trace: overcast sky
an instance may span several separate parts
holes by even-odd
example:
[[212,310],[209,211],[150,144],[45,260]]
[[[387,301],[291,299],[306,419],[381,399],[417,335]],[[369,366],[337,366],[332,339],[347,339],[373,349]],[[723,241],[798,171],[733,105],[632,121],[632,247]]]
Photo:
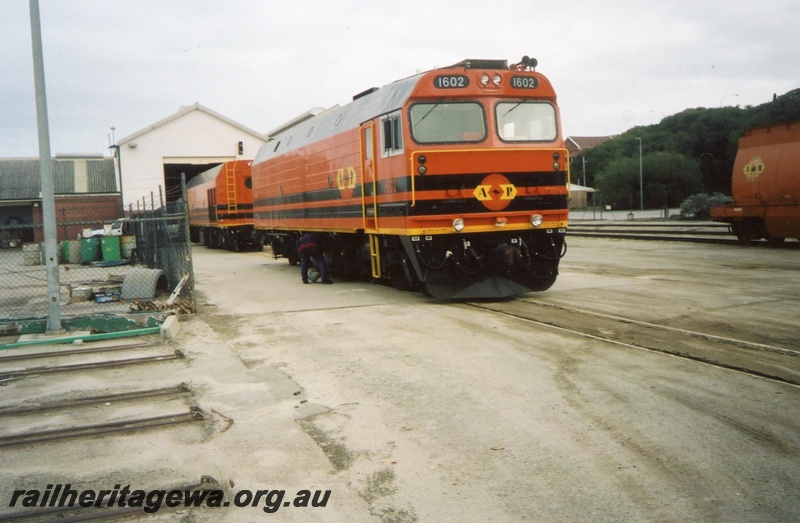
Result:
[[[511,64],[526,54],[538,58],[540,71],[550,78],[559,96],[564,136],[617,134],[637,125],[648,125],[688,108],[761,104],[800,85],[800,0],[671,0],[647,2],[640,0],[545,2],[533,0],[494,0],[484,3],[449,0],[358,1],[352,0],[69,0],[40,0],[47,95],[52,153],[107,154],[112,126],[118,140],[179,111],[180,107],[197,102],[263,134],[311,108],[343,104],[363,90],[467,58],[507,59]],[[0,35],[0,157],[38,156],[29,9],[28,0],[3,0]]]

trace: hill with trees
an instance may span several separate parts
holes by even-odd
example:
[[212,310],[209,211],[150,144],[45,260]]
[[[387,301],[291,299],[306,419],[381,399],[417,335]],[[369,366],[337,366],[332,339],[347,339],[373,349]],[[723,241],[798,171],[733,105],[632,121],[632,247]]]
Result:
[[689,109],[663,119],[659,124],[635,127],[584,153],[586,160],[586,185],[596,188],[595,202],[621,209],[640,208],[639,155],[640,139],[643,186],[643,202],[645,208],[676,207],[691,195],[717,193],[730,194],[732,168],[740,138],[747,129],[800,120],[800,89],[795,89],[764,104],[756,106]]

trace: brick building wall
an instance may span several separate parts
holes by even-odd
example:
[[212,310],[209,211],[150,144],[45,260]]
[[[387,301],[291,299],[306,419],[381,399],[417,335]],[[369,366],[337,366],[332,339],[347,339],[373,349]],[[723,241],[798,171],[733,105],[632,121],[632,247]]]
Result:
[[[122,217],[122,202],[120,193],[112,193],[110,194],[90,194],[56,195],[55,200],[55,210],[57,226],[57,241],[72,240],[79,238],[83,228],[100,228],[105,224]],[[43,221],[41,203],[35,203],[33,211],[33,223],[40,226],[34,229],[34,242],[40,242],[45,241],[42,226]]]

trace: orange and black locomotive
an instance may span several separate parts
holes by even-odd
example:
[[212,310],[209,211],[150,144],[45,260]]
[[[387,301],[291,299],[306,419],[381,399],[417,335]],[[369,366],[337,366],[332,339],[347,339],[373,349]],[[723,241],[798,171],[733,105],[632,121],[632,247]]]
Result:
[[348,105],[338,106],[282,128],[261,148],[252,165],[254,226],[272,246],[273,254],[297,262],[296,241],[303,232],[324,234],[330,272],[345,277],[370,277],[392,283],[399,288],[414,288],[440,299],[493,298],[545,290],[556,281],[560,258],[564,255],[568,212],[569,157],[562,138],[556,95],[547,77],[535,71],[536,60],[526,58],[510,67],[505,60],[466,60],[452,66],[423,73],[357,95]]
[[253,200],[250,160],[238,160],[223,163],[201,173],[187,183],[187,196],[189,211],[190,240],[214,248],[223,248],[234,251],[263,249],[263,236],[254,230],[253,221]]

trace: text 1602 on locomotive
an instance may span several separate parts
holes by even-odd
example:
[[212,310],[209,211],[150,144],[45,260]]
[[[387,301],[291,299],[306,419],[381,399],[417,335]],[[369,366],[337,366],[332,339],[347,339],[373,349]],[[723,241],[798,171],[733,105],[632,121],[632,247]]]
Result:
[[548,289],[557,278],[559,261],[564,254],[568,212],[568,154],[562,139],[555,93],[547,77],[535,71],[536,60],[526,58],[510,67],[504,60],[466,60],[455,65],[419,74],[357,95],[352,102],[294,122],[271,135],[252,164],[254,227],[265,234],[275,253],[297,263],[296,240],[304,232],[318,232],[324,239],[330,271],[343,277],[368,277],[393,283],[397,288],[414,288],[440,299],[498,298]]

